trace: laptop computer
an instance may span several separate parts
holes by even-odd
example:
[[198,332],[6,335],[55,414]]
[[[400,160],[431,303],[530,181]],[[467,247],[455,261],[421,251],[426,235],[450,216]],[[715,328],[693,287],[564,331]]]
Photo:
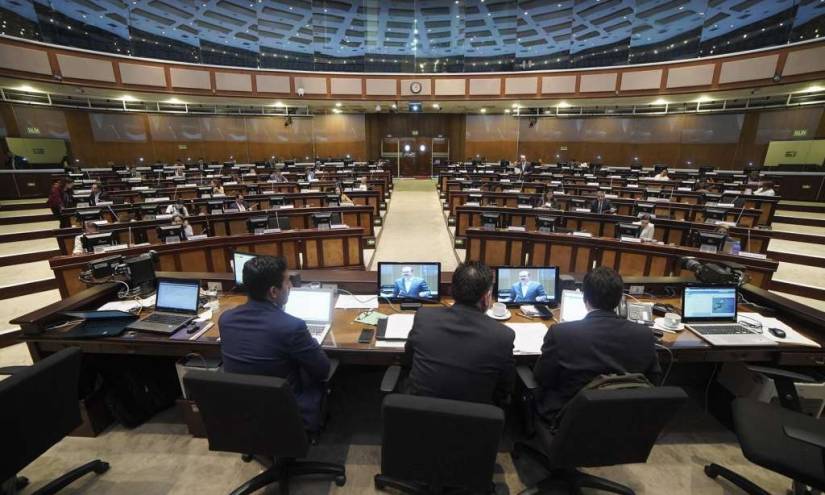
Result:
[[561,299],[560,322],[572,321],[576,321],[584,319],[587,316],[588,312],[583,299],[583,292],[576,290],[563,290]]
[[686,286],[682,293],[682,319],[687,328],[709,343],[715,346],[767,346],[778,345],[774,341],[739,323],[737,310],[738,290],[736,286],[715,285],[717,286]]
[[330,289],[291,288],[288,301],[284,309],[286,313],[305,321],[312,337],[320,344],[324,341],[330,329],[333,316],[335,291]]
[[129,325],[127,329],[168,334],[173,333],[197,316],[200,286],[200,280],[158,279],[158,285],[154,312],[147,317]]

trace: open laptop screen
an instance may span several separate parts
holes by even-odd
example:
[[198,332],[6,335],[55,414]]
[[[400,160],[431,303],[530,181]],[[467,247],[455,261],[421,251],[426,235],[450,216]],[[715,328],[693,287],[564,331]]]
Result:
[[334,293],[330,290],[320,289],[313,289],[293,288],[290,292],[287,304],[284,309],[285,312],[295,317],[307,322],[318,323],[327,323],[331,322],[333,298]]
[[588,312],[583,298],[583,294],[581,291],[571,290],[562,291],[560,320],[561,322],[582,320],[587,316]]
[[239,252],[237,251],[233,253],[233,267],[235,282],[236,286],[241,287],[243,284],[243,268],[246,262],[256,257],[258,255]]
[[713,321],[724,321],[737,322],[737,290],[735,286],[707,286],[705,287],[685,287],[683,291],[683,299],[682,303],[683,313],[683,321],[688,322]]
[[200,281],[196,280],[179,280],[159,279],[155,307],[157,311],[197,313],[200,285]]

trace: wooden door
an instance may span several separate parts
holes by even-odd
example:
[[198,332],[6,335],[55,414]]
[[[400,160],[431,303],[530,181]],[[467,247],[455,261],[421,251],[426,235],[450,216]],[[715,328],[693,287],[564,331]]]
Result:
[[399,174],[402,176],[430,176],[432,173],[432,138],[426,137],[407,137],[405,138],[400,138],[400,161]]

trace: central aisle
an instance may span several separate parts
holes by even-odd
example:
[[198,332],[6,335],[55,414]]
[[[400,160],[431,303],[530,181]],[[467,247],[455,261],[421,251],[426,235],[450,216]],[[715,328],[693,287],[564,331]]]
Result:
[[434,181],[427,179],[398,180],[394,187],[391,201],[370,270],[377,270],[377,261],[441,261],[443,271],[453,271],[458,263],[456,256],[443,214],[441,205]]

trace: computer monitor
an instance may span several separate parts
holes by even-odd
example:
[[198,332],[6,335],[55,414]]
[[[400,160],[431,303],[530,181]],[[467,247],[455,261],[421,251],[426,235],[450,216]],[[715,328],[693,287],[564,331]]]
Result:
[[586,200],[579,198],[571,198],[569,202],[569,208],[570,210],[574,210],[578,208],[583,209],[587,208],[587,205]]
[[86,221],[97,221],[102,219],[101,209],[97,208],[93,209],[79,210],[76,213],[76,217],[82,226]]
[[716,286],[704,285],[702,286],[686,286],[682,293],[682,320],[686,323],[693,323],[705,321],[724,322],[737,322],[737,305],[738,295],[736,286],[714,285]]
[[233,269],[235,284],[238,288],[243,286],[243,267],[247,261],[257,257],[258,255],[236,251],[233,254]]
[[272,229],[291,230],[290,218],[286,216],[273,215],[268,218],[268,228]]
[[274,207],[277,206],[279,207],[284,205],[286,201],[284,196],[272,196],[269,198],[270,206]]
[[699,231],[697,235],[698,240],[697,243],[701,251],[706,252],[711,252],[715,253],[720,251],[724,246],[727,235],[719,233]]
[[576,290],[563,290],[561,295],[560,312],[559,322],[576,321],[584,319],[588,313],[584,300],[583,292]]
[[179,242],[184,239],[184,235],[182,225],[164,225],[157,227],[157,231],[158,239],[164,244],[174,243]]
[[501,227],[501,223],[502,221],[500,213],[492,212],[485,212],[481,214],[481,227],[486,230],[494,230]]
[[334,309],[334,301],[335,291],[331,289],[293,288],[290,292],[288,300],[284,308],[284,312],[294,317],[302,320],[310,324],[327,324],[332,321]]
[[266,216],[256,216],[248,218],[247,223],[247,228],[249,233],[257,234],[262,233],[265,229],[269,228],[268,226],[269,218]]
[[250,195],[256,195],[260,193],[260,187],[257,185],[248,185],[246,186],[247,190],[247,194]]
[[126,259],[123,261],[127,268],[127,274],[129,278],[129,284],[133,289],[138,287],[142,295],[146,295],[154,291],[156,276],[155,278],[154,261],[151,253],[146,253]]
[[641,231],[641,227],[640,225],[625,223],[617,223],[615,230],[615,234],[616,238],[628,237],[635,238],[639,238]]
[[704,212],[704,217],[705,221],[711,220],[712,221],[724,221],[727,211],[722,209],[718,209],[706,208]]
[[333,194],[327,194],[324,199],[326,204],[326,206],[333,207],[339,207],[341,203],[341,199],[339,195]]
[[405,300],[430,301],[439,301],[439,285],[441,274],[441,264],[437,262],[378,262],[378,295],[393,301]]
[[314,228],[319,229],[330,229],[332,224],[332,217],[331,213],[313,213],[312,216],[312,221]]
[[646,214],[650,216],[650,218],[655,218],[655,205],[650,203],[637,203],[634,207],[635,216],[639,217],[642,215]]
[[496,295],[497,301],[511,305],[541,303],[546,304],[555,304],[557,300],[559,277],[558,267],[550,266],[546,267],[496,267]]
[[557,226],[559,222],[559,217],[549,216],[541,216],[536,218],[537,226],[539,232],[551,233],[556,231]]
[[200,281],[196,280],[166,279],[158,279],[158,283],[155,310],[166,312],[194,313],[197,311],[199,303]]
[[84,251],[89,252],[94,252],[96,246],[109,246],[113,244],[113,232],[103,232],[105,233],[88,234],[82,235],[81,240]]
[[211,187],[207,186],[202,186],[197,188],[198,196],[198,197],[202,197],[205,195],[211,195],[212,189]]
[[517,198],[517,204],[520,205],[532,205],[533,203],[533,199],[531,196],[525,195],[519,195]]
[[703,176],[710,172],[714,172],[714,167],[710,166],[701,166],[699,167],[698,168],[698,172],[700,176]]
[[211,200],[207,202],[207,211],[211,214],[222,214],[224,207],[224,200]]

